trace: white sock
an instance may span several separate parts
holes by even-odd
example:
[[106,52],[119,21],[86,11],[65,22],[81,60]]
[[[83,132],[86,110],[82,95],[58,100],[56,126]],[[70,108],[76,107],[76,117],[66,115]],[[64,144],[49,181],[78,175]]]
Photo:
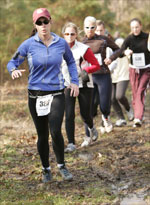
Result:
[[60,168],[61,167],[65,165],[63,164],[57,164],[57,167]]
[[48,170],[52,170],[51,169],[50,165],[49,167],[44,167],[41,169],[46,170],[44,169]]

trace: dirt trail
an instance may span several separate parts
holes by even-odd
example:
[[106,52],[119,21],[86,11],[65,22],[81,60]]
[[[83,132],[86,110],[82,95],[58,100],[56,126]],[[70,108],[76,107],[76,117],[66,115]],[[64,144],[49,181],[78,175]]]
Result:
[[[68,166],[74,176],[74,180],[70,183],[64,183],[60,180],[55,180],[46,187],[54,193],[64,194],[65,189],[65,196],[68,197],[72,192],[74,196],[80,194],[81,198],[87,194],[86,189],[88,186],[95,190],[108,190],[106,194],[109,195],[115,195],[117,196],[115,200],[112,204],[120,205],[128,204],[128,198],[121,199],[125,197],[131,196],[132,200],[136,200],[138,205],[138,200],[141,200],[140,204],[145,203],[144,198],[150,196],[150,108],[147,103],[145,113],[145,119],[141,128],[132,128],[132,122],[121,128],[115,127],[112,133],[101,135],[99,130],[99,136],[98,140],[85,149],[81,148],[80,145],[83,140],[84,134],[84,127],[80,120],[79,111],[77,105],[76,130],[76,139],[77,149],[74,153],[65,155]],[[34,162],[40,166],[36,148],[36,133],[31,119],[28,112],[27,103],[27,95],[26,90],[24,87],[13,89],[5,89],[5,86],[1,93],[1,117],[0,124],[1,128],[0,133],[0,140],[1,154],[4,154],[11,145],[17,149],[16,159],[11,161],[3,161],[3,167],[12,166],[12,172],[7,173],[7,170],[1,170],[0,175],[3,180],[16,177],[16,178],[24,181],[29,189],[36,191],[35,184],[38,190],[42,185],[38,183],[42,176],[40,175],[39,168],[35,171]],[[55,157],[51,149],[51,165],[53,169],[53,174],[57,176]],[[100,113],[94,120],[96,127],[99,128],[100,122]],[[67,144],[64,127],[64,122],[63,125],[63,132],[65,140],[65,144]],[[37,176],[36,181],[30,178],[32,176]],[[26,169],[22,168],[24,163],[26,163]],[[14,167],[14,162],[16,162],[17,170]],[[23,156],[27,157],[24,160]]]

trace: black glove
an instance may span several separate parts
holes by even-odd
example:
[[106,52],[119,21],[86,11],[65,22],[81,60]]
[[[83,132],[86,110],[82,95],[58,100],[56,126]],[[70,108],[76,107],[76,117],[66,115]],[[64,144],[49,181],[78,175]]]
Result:
[[81,78],[82,78],[83,86],[87,86],[87,82],[91,81],[90,80],[88,74],[85,70],[82,70],[80,74]]

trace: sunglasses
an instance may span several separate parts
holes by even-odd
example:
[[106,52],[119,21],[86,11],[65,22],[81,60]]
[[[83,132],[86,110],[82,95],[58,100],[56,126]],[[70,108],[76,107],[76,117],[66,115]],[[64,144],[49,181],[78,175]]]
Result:
[[69,35],[73,36],[77,35],[74,33],[66,33],[63,35],[69,36]]
[[93,27],[85,27],[86,29],[90,29],[91,30],[95,29],[94,25]]
[[45,25],[49,24],[50,20],[45,19],[44,21],[37,20],[35,24],[39,26],[43,25],[44,23]]

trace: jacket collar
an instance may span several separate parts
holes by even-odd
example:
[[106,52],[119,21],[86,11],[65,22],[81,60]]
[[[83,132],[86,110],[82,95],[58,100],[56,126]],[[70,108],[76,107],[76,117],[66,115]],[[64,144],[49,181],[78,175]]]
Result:
[[[52,31],[51,34],[53,37],[53,43],[57,42],[58,40],[59,42],[60,37],[54,33]],[[34,36],[35,41],[42,42],[42,41],[39,37],[37,32]]]

